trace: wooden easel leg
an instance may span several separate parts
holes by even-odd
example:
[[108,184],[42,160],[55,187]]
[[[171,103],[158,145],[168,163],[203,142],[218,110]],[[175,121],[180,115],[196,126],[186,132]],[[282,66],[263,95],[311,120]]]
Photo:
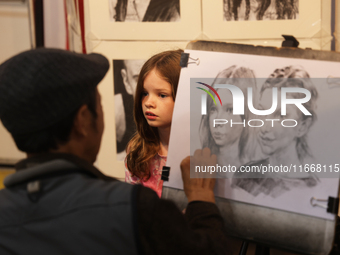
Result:
[[239,254],[240,255],[246,255],[248,247],[248,243],[249,244],[247,241],[243,241]]

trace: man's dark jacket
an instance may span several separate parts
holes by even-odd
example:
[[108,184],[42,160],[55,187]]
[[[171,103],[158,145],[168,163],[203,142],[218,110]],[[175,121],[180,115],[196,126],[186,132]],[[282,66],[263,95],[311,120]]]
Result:
[[203,202],[193,202],[189,204],[184,216],[171,201],[159,199],[154,191],[139,185],[132,186],[104,175],[94,167],[86,162],[74,156],[66,154],[46,154],[21,161],[17,166],[17,172],[6,179],[5,184],[6,188],[0,191],[0,254],[47,254],[51,255],[56,254],[157,254],[225,254],[227,248],[224,230],[223,221],[215,204]]

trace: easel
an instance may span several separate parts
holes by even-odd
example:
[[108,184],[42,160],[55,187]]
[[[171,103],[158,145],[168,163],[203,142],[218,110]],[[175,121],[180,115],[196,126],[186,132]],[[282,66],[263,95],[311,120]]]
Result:
[[[241,250],[238,246],[236,251],[241,254],[245,254],[248,248],[248,244],[258,244],[256,250],[256,254],[269,254],[269,247],[297,253],[313,255],[327,255],[332,247],[336,222],[334,217],[325,218],[288,210],[278,207],[272,207],[230,198],[225,198],[217,196],[216,203],[220,210],[224,218],[229,235],[240,240],[248,240],[242,244]],[[298,48],[298,41],[286,35],[285,41],[280,49],[272,47],[267,47],[206,41],[197,41],[189,43],[186,49],[188,54],[188,64],[192,64],[185,69],[183,81],[189,78],[197,76],[201,70],[199,67],[206,64],[205,68],[212,64],[217,63],[212,61],[220,61],[216,65],[216,69],[221,69],[224,65],[221,60],[223,54],[227,53],[225,57],[232,58],[228,61],[228,65],[239,64],[238,60],[232,61],[233,58],[237,59],[237,56],[232,54],[240,54],[241,59],[246,58],[249,54],[251,60],[254,56],[258,56],[268,59],[267,57],[273,57],[271,63],[276,61],[275,57],[285,59],[285,65],[289,65],[289,59],[298,66],[300,60],[308,60],[327,61],[334,62],[338,65],[340,61],[340,54],[314,50],[306,50]],[[171,185],[163,187],[163,193],[162,197],[174,200],[178,207],[184,209],[186,202],[184,194],[180,186],[171,184]],[[180,183],[177,175],[170,176],[170,182],[176,183]],[[321,197],[325,199],[329,195],[338,197],[334,192],[329,194],[322,193]],[[304,196],[303,204],[309,204],[311,196],[308,197]],[[194,64],[191,60],[198,58],[201,60],[200,65]],[[169,166],[177,166],[177,162],[169,162]],[[177,118],[182,121],[186,115],[182,114]],[[176,171],[178,169],[171,169],[170,173]],[[182,95],[188,96],[187,91]]]
[[[297,48],[299,44],[298,40],[293,36],[289,35],[282,35],[285,39],[282,43],[282,47],[286,47]],[[338,215],[339,198],[335,200],[337,201],[332,201],[332,197],[328,202],[328,206],[326,207],[322,205],[316,203],[315,206],[319,206],[323,207],[327,209],[327,211],[331,212],[337,215]],[[256,246],[255,255],[270,255],[270,247],[262,244],[256,244]],[[239,254],[240,255],[246,255],[247,253],[249,242],[247,241],[243,241]]]

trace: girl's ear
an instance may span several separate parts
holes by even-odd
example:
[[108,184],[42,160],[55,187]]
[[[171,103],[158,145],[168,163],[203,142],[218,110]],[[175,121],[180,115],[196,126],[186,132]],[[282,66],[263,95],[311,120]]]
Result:
[[301,137],[308,133],[310,127],[312,123],[312,118],[310,117],[307,118],[301,121],[298,125],[297,137]]

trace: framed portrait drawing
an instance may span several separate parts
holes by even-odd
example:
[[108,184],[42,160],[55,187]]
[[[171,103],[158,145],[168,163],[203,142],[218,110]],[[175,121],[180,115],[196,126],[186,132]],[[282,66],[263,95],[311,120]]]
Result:
[[105,1],[87,1],[87,9],[86,13],[88,22],[89,30],[93,36],[99,39],[114,40],[193,40],[201,34],[201,5],[200,1],[194,0],[141,0],[135,1],[107,0]]
[[291,1],[285,0],[240,0],[217,0],[220,4],[207,0],[202,0],[203,33],[211,39],[233,39],[282,38],[282,34],[287,34],[295,36],[297,38],[311,38],[319,35],[322,28],[321,23],[322,5],[321,0],[295,0]]

